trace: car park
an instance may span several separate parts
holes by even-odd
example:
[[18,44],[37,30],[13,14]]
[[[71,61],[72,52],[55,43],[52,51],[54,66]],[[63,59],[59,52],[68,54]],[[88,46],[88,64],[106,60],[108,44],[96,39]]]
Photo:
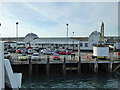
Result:
[[28,60],[29,58],[30,57],[26,54],[23,54],[17,58],[20,60]]
[[58,53],[54,53],[53,56],[53,60],[60,60],[60,57]]
[[34,53],[32,56],[32,60],[39,60],[40,58],[39,57],[39,53]]

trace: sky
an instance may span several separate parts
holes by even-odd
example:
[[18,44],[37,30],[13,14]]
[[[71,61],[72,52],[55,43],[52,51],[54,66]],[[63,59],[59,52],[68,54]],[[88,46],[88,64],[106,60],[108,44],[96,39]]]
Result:
[[[100,27],[102,23],[102,21],[104,22],[105,30],[105,36],[117,36],[118,34],[118,3],[116,2],[0,2],[0,24],[1,22],[0,31],[0,37],[16,37],[16,22],[19,22],[18,27],[18,35],[19,37],[23,37],[27,34],[32,32],[33,33],[37,34],[40,37],[66,37],[67,33],[67,29],[66,24],[67,22],[69,24],[68,29],[68,36],[71,37],[87,37],[94,31],[100,31]],[[74,31],[74,36],[73,34]]]

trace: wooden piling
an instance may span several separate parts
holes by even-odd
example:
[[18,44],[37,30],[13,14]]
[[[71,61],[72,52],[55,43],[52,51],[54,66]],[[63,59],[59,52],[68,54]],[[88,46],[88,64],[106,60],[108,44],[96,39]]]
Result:
[[66,58],[64,56],[63,68],[63,74],[66,75]]
[[46,74],[49,78],[50,70],[49,60],[49,56],[47,56],[47,60],[46,69]]
[[111,59],[108,65],[108,71],[112,73],[112,65],[113,63]]
[[95,58],[94,68],[94,72],[97,73],[98,73],[98,67],[97,58]]
[[32,67],[31,56],[29,56],[29,75],[32,75]]
[[79,55],[78,67],[78,74],[82,73],[81,72],[81,57]]

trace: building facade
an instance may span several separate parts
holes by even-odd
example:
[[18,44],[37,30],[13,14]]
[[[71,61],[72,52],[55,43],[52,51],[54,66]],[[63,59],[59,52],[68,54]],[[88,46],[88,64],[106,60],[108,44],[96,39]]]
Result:
[[[83,50],[93,50],[93,46],[99,43],[100,41],[100,32],[96,31],[95,31],[93,32],[88,36],[90,37],[68,37],[68,39],[65,37],[53,37],[47,38],[49,37],[44,38],[46,37],[42,38],[44,37],[39,37],[35,34],[33,33],[29,33],[24,37],[14,38],[16,37],[10,38],[1,38],[2,41],[5,41],[6,44],[10,45],[15,47],[17,40],[18,42],[19,47],[21,44],[25,47],[33,47],[42,48],[40,49],[45,48],[53,48],[68,49],[66,48],[71,49],[78,50],[78,45],[80,42],[80,49]],[[114,45],[116,42],[118,38],[119,37],[105,37],[104,42],[106,44],[110,45]]]

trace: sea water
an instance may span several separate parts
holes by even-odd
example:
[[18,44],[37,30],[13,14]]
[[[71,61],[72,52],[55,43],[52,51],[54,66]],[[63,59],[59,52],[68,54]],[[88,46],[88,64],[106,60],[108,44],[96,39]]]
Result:
[[39,90],[46,89],[75,89],[73,90],[82,89],[106,89],[110,90],[114,89],[118,89],[120,85],[119,86],[120,82],[120,78],[119,75],[115,73],[116,74],[106,73],[100,73],[96,74],[92,73],[83,73],[79,74],[67,74],[66,76],[62,75],[52,75],[48,77],[45,75],[34,75],[27,77],[29,76],[25,76],[24,75],[23,80],[22,88],[27,89],[27,88],[36,89],[41,89]]

